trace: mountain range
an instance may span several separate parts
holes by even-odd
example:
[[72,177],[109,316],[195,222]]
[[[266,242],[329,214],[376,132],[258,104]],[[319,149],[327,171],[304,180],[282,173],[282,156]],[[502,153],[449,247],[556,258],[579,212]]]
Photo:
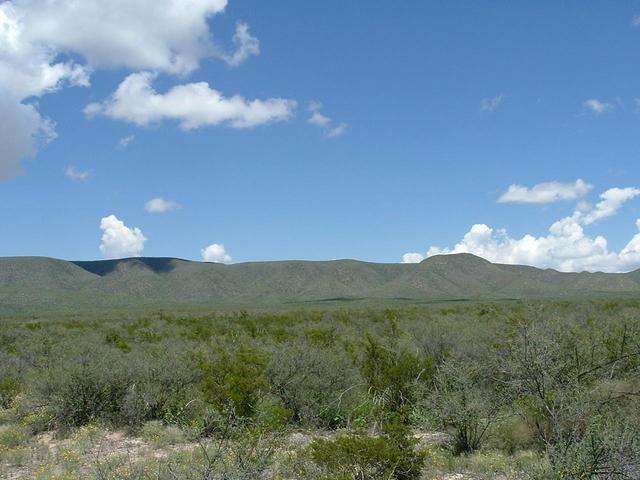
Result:
[[42,257],[0,257],[0,315],[35,315],[47,313],[107,312],[134,309],[211,309],[219,307],[252,307],[327,303],[382,301],[413,303],[459,300],[481,300],[621,296],[640,296],[640,270],[628,273],[566,273],[526,266],[495,264],[470,254],[432,256],[418,264],[388,264],[346,260],[324,261],[285,261],[241,263],[229,265],[191,261],[174,258],[134,258],[94,261],[68,261]]

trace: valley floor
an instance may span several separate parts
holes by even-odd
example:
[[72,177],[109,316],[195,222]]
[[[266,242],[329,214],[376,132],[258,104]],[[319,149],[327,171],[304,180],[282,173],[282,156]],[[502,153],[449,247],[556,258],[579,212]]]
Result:
[[197,316],[155,312],[104,317],[0,319],[0,479],[21,480],[426,480],[435,479],[600,480],[640,478],[640,301],[634,299],[587,301],[486,302],[344,309],[335,308],[286,310],[279,312],[219,311]]

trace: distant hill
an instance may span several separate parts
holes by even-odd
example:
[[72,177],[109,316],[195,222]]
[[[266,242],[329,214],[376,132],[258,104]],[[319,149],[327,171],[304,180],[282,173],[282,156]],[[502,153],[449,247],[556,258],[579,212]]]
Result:
[[470,254],[432,256],[418,264],[382,264],[348,260],[326,261],[288,261],[243,263],[228,265],[188,261],[174,258],[131,258],[116,260],[72,262],[41,257],[0,257],[0,315],[99,312],[155,308],[195,309],[240,306],[270,306],[288,304],[296,305],[325,302],[378,301],[417,302],[448,300],[547,298],[640,295],[640,271],[623,274],[591,273],[564,273],[524,266],[494,264]]

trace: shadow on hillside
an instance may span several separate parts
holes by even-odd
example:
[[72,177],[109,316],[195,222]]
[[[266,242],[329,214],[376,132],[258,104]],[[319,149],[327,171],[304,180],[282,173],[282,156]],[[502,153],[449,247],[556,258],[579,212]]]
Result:
[[91,273],[101,276],[105,276],[117,270],[119,266],[134,267],[141,267],[149,269],[156,273],[166,273],[176,269],[176,259],[172,258],[126,258],[122,259],[95,261],[77,261],[71,262]]

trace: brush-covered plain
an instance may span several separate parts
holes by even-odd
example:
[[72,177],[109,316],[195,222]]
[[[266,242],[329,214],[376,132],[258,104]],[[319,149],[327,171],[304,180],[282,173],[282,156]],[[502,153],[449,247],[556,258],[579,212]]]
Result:
[[291,311],[218,312],[199,316],[173,316],[162,312],[136,316],[0,320],[0,477],[14,479],[168,479],[446,479],[486,478],[543,479],[640,478],[640,300],[623,300],[444,303],[391,309],[385,307],[306,309]]

